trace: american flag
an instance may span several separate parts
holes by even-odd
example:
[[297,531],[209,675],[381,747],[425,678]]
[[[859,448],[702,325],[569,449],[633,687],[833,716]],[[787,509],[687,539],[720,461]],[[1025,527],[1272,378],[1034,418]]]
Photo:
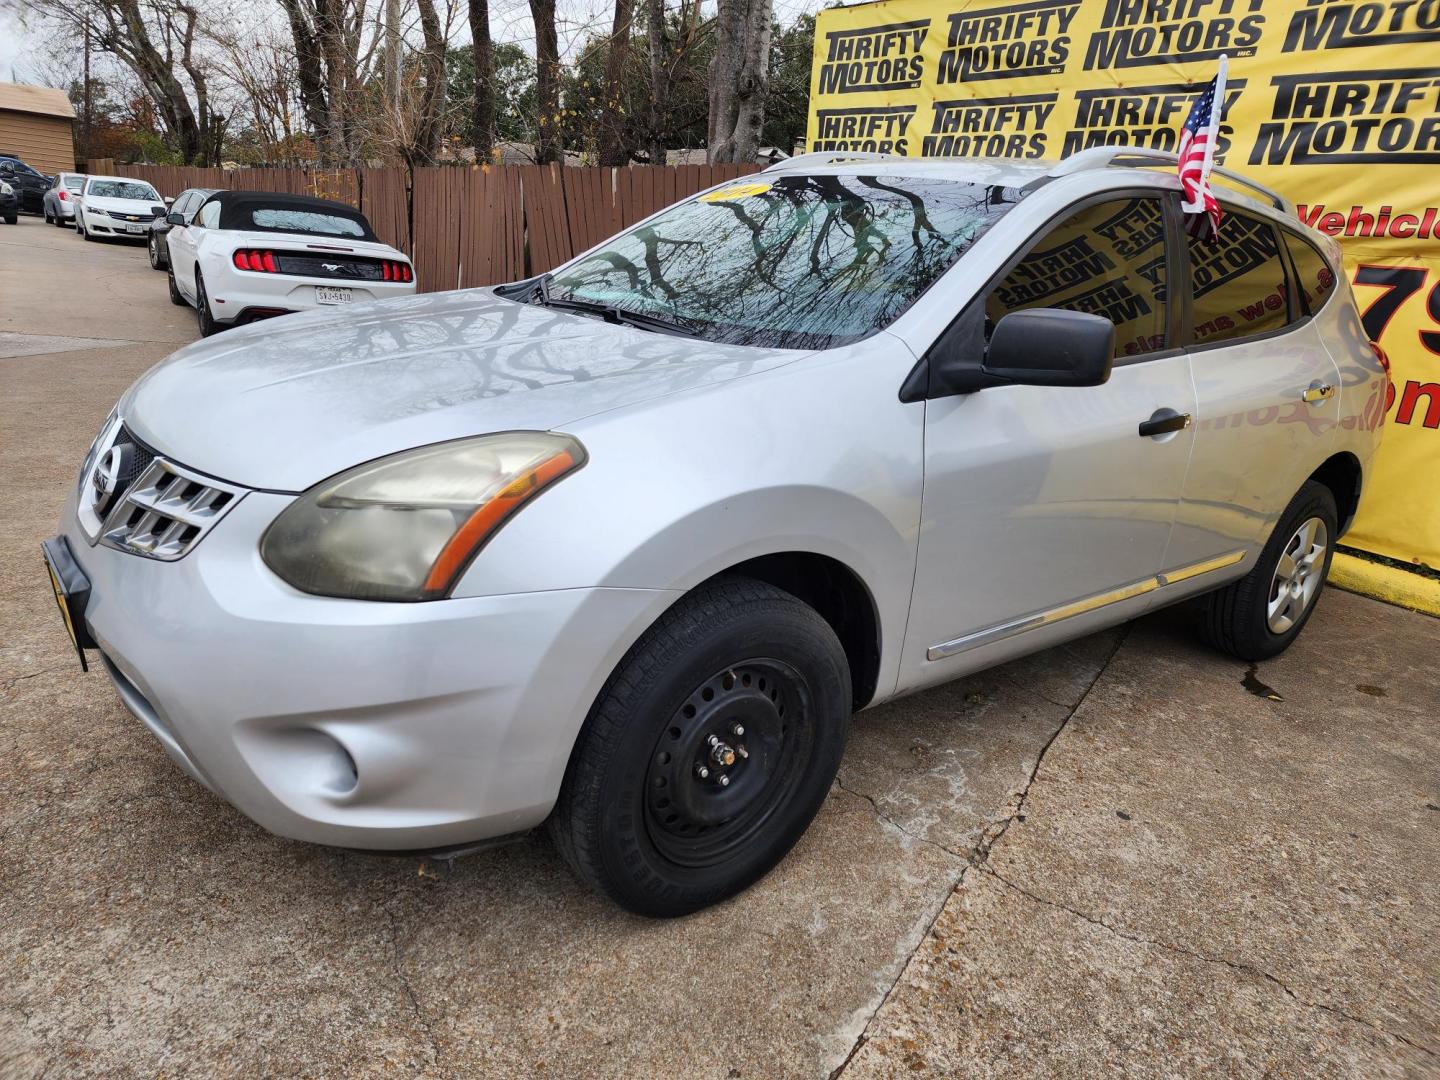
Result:
[[1219,71],[1196,100],[1181,130],[1178,152],[1178,172],[1185,198],[1182,208],[1190,217],[1187,223],[1187,230],[1191,236],[1212,238],[1217,234],[1223,212],[1210,188],[1209,180],[1215,143],[1223,113],[1226,59],[1223,55],[1219,60]]

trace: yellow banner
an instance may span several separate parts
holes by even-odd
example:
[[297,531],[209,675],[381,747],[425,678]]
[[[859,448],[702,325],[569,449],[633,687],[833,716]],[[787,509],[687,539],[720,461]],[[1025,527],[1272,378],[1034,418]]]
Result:
[[1440,63],[1440,0],[1085,0],[884,0],[818,13],[812,74],[808,149],[879,151],[914,156],[1057,158],[1097,145],[1173,150],[1197,88],[1214,76],[1220,54],[1228,55],[1227,107],[1215,159],[1289,195],[1306,223],[1340,240],[1366,329],[1391,356],[1394,384],[1383,449],[1348,544],[1407,561],[1440,567],[1440,499],[1433,493],[1440,467]]

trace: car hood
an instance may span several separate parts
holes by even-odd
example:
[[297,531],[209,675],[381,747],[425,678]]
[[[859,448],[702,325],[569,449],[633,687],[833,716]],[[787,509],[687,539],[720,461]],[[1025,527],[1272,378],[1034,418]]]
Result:
[[427,295],[283,317],[221,334],[183,348],[142,376],[126,393],[117,408],[135,435],[158,452],[198,471],[248,487],[297,492],[355,464],[404,449],[470,435],[515,429],[555,430],[589,415],[779,366],[802,356],[797,351],[722,345],[608,324],[598,319],[505,300],[487,289]]

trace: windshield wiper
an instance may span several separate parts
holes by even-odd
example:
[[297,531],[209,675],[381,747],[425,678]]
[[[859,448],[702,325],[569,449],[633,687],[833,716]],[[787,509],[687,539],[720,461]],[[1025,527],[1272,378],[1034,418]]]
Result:
[[533,299],[545,306],[599,316],[608,323],[628,325],[645,330],[693,338],[702,336],[697,331],[661,316],[629,311],[610,304],[571,297],[555,297],[550,294],[549,287],[550,278],[547,274],[539,280]]

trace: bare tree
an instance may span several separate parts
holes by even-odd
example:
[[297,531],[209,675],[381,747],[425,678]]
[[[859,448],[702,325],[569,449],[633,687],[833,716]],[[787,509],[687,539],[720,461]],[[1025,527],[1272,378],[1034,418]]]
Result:
[[434,0],[417,0],[424,46],[420,59],[423,86],[419,102],[419,111],[413,137],[405,155],[412,164],[432,164],[437,158],[442,127],[445,98],[445,67],[448,33],[442,28]]
[[497,135],[497,104],[495,88],[495,54],[490,28],[489,0],[469,0],[469,23],[471,32],[475,73],[475,84],[472,115],[472,139],[477,163],[491,159]]
[[559,92],[560,80],[560,63],[556,17],[556,0],[528,0],[535,31],[536,57],[537,134],[535,153],[537,162],[543,164],[562,160]]
[[664,0],[646,0],[648,58],[650,81],[650,110],[648,127],[650,135],[649,156],[652,165],[665,165],[665,142],[662,135],[666,104],[665,100],[668,83],[665,70],[665,63],[668,50],[665,34],[665,15]]
[[773,15],[771,0],[718,0],[716,52],[710,68],[708,146],[708,159],[711,163],[755,161],[763,125],[769,61],[769,47]]
[[615,0],[613,26],[606,54],[603,119],[599,134],[598,163],[602,166],[615,166],[627,164],[630,156],[624,137],[625,122],[623,112],[625,98],[624,81],[629,58],[633,7],[633,0]]
[[187,2],[164,3],[159,0],[94,0],[82,5],[63,0],[32,0],[26,10],[97,50],[111,54],[134,75],[185,164],[207,164],[218,161],[224,117],[211,108],[209,63],[198,46],[199,11]]

